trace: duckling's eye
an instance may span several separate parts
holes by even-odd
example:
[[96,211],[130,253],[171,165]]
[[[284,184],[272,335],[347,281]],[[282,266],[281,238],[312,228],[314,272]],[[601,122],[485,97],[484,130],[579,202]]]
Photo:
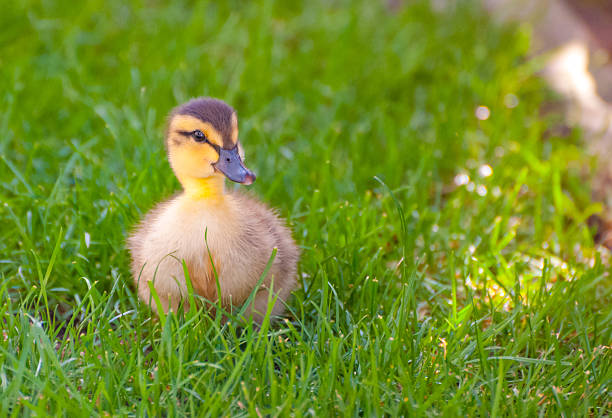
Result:
[[196,130],[192,132],[192,134],[194,138],[197,142],[206,142],[207,140],[206,136],[205,135],[202,131],[198,130]]

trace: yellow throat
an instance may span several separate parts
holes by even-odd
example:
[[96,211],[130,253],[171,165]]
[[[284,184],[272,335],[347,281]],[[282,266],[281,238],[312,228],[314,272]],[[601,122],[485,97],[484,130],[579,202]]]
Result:
[[223,175],[216,173],[214,175],[205,178],[185,177],[178,177],[185,191],[185,193],[189,198],[196,199],[203,199],[217,201],[223,200],[224,196],[224,185],[225,179]]

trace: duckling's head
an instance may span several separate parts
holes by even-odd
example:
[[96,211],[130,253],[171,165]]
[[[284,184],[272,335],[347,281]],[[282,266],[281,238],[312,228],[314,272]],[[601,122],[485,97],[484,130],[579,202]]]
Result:
[[183,185],[189,182],[212,178],[220,179],[224,176],[235,182],[246,184],[252,184],[256,177],[243,163],[244,155],[242,147],[238,139],[238,125],[236,111],[221,100],[210,98],[197,98],[175,108],[170,114],[166,137],[166,142],[170,164],[176,175]]

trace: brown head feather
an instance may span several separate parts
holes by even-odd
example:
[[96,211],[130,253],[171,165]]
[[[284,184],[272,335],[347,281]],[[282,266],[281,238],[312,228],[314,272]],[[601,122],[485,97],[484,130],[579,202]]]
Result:
[[210,124],[221,134],[223,142],[223,148],[228,149],[232,149],[237,144],[232,140],[232,135],[234,128],[234,123],[231,116],[236,113],[234,109],[223,101],[214,98],[200,97],[191,100],[173,109],[168,120],[171,121],[176,115],[185,115],[192,116]]

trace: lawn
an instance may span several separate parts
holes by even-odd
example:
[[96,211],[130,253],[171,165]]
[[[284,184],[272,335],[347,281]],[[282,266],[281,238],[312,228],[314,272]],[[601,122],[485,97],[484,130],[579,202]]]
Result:
[[[391,11],[383,1],[245,2],[161,2],[92,0],[77,4],[66,1],[3,2],[0,26],[0,415],[288,415],[603,416],[611,412],[612,279],[609,253],[594,244],[587,220],[602,208],[590,198],[589,183],[594,161],[584,153],[579,131],[565,129],[556,100],[536,77],[540,62],[528,58],[529,28],[496,25],[481,11],[465,2],[446,13],[435,12],[420,0]],[[126,234],[153,205],[179,188],[166,159],[163,141],[165,117],[173,106],[201,95],[220,97],[237,109],[248,165],[259,177],[250,189],[286,217],[303,252],[298,271],[301,287],[292,298],[287,319],[257,328],[234,319],[224,324],[200,310],[155,319],[134,293],[125,243]]]

